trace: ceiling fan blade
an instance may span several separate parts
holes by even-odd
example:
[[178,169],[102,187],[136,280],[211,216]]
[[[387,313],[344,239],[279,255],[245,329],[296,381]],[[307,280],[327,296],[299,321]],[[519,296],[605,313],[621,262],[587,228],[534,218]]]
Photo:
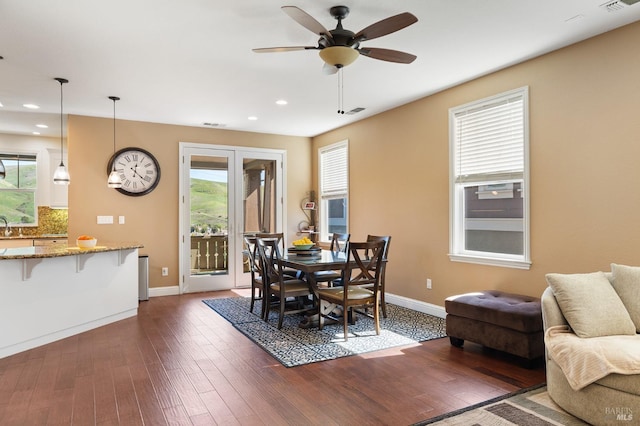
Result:
[[261,53],[285,52],[291,51],[308,50],[316,50],[318,47],[310,46],[291,46],[287,47],[281,47],[259,48],[254,48],[252,52]]
[[417,17],[410,13],[406,12],[379,21],[359,31],[353,38],[359,41],[369,40],[389,34],[404,28],[418,21]]
[[293,19],[301,25],[309,30],[314,33],[320,35],[329,33],[327,29],[313,17],[301,9],[295,6],[282,6],[281,9],[286,13]]
[[408,64],[413,62],[417,57],[415,55],[400,51],[388,49],[380,48],[362,48],[358,51],[363,55],[375,59],[392,62]]
[[330,65],[326,63],[325,62],[322,69],[322,73],[326,75],[330,75],[335,74],[338,72],[338,67]]

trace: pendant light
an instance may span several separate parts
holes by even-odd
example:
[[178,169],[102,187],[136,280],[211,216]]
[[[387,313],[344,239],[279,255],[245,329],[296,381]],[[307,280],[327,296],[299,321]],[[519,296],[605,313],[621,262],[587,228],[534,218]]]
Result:
[[60,134],[61,156],[60,164],[55,171],[53,178],[54,184],[61,185],[70,185],[70,176],[64,164],[63,159],[63,94],[63,90],[62,88],[63,84],[68,83],[68,80],[63,78],[56,78],[54,79],[60,83],[60,105],[61,103],[60,112]]
[[[122,182],[119,174],[116,170],[116,165],[114,160],[113,164],[112,169],[109,175],[107,184],[109,188],[117,189],[122,187]],[[113,150],[115,156],[116,148],[116,119],[115,106],[116,102],[121,98],[113,96],[108,97],[113,101]]]

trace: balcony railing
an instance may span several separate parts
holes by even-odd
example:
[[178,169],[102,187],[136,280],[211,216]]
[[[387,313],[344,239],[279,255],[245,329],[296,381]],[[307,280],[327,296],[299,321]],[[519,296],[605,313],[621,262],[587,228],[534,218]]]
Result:
[[228,268],[228,235],[217,235],[191,236],[191,270],[192,274],[207,273],[218,273],[227,272]]

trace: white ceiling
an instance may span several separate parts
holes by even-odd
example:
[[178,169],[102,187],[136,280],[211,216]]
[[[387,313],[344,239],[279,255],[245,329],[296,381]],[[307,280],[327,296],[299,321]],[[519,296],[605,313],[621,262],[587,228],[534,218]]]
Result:
[[[640,20],[640,3],[630,6],[618,2],[619,10],[611,13],[601,6],[605,0],[347,0],[299,0],[292,2],[265,0],[222,1],[216,0],[0,0],[0,87],[0,133],[31,134],[38,122],[50,125],[42,135],[60,136],[60,85],[52,78],[61,77],[71,80],[64,87],[64,113],[104,117],[113,117],[113,103],[107,96],[120,96],[116,109],[116,118],[192,126],[215,122],[227,129],[302,136],[313,136],[409,102],[488,73],[512,65],[630,23]],[[337,24],[328,12],[330,6],[345,4],[352,10],[342,25],[355,32],[377,21],[402,12],[412,12],[420,21],[400,31],[362,44],[363,47],[381,47],[409,52],[419,57],[411,65],[396,64],[363,57],[344,69],[344,109],[367,108],[356,115],[337,115],[337,76],[322,74],[322,61],[315,50],[256,54],[250,49],[260,47],[316,45],[318,37],[286,15],[279,7],[292,4],[304,10],[330,30]],[[25,112],[24,102],[41,105],[37,113]],[[286,107],[274,104],[277,99],[288,100]]]

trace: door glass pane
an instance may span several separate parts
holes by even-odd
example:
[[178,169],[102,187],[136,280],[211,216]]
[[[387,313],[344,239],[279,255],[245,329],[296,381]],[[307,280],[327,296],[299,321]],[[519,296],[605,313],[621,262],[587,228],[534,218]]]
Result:
[[[275,224],[276,218],[276,168],[276,160],[268,160],[245,158],[243,161],[243,200],[244,234],[254,234],[260,232],[276,232],[276,228]],[[247,255],[245,253],[243,273],[249,272],[249,267]]]
[[228,234],[229,224],[228,181],[228,161],[226,157],[201,156],[192,156],[190,172],[190,201],[191,275],[213,275],[228,274]]

